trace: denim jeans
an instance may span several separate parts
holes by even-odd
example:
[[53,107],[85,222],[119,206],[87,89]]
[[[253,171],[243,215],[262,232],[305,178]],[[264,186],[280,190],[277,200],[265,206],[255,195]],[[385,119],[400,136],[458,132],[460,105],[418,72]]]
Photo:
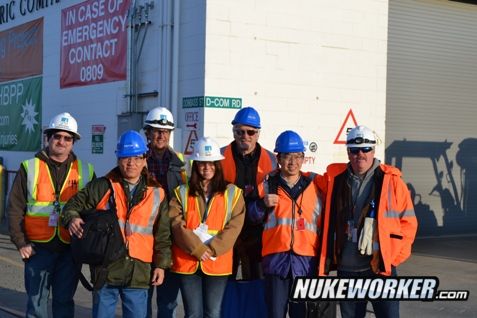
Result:
[[228,276],[210,276],[205,274],[198,270],[197,272],[191,275],[178,274],[181,284],[180,288],[183,299],[185,313],[185,317],[192,318],[221,318],[221,306],[223,297],[227,283]]
[[178,297],[180,286],[180,280],[178,274],[166,270],[164,280],[161,285],[156,287],[154,286],[151,287],[148,292],[148,308],[147,317],[152,318],[152,305],[154,289],[156,290],[157,312],[157,318],[174,318],[176,315],[176,308],[178,305]]
[[268,318],[281,318],[286,317],[288,311],[288,313],[290,318],[298,318],[305,317],[306,313],[306,307],[305,302],[289,302],[290,291],[293,284],[293,277],[285,278],[275,275],[265,275],[265,298],[268,314]]
[[119,297],[121,297],[122,305],[122,317],[127,318],[145,318],[147,313],[147,297],[148,289],[144,288],[131,288],[112,286],[105,284],[100,290],[93,292],[93,318],[108,318],[115,317],[116,306]]
[[51,287],[52,297],[52,312],[54,318],[69,317],[74,317],[74,302],[73,298],[77,287],[79,276],[79,271],[72,258],[71,251],[69,248],[62,252],[53,252],[40,247],[35,247],[35,254],[26,261],[24,272],[25,287],[27,295],[27,306],[26,317],[33,317],[37,318],[48,317],[48,300]]
[[[399,301],[369,300],[372,304],[376,318],[382,317],[387,318],[399,318]],[[361,301],[340,301],[340,305],[341,317],[346,318],[358,318],[365,317],[366,313],[366,307],[367,303],[366,299]],[[359,272],[354,272],[338,271],[338,277],[374,277],[378,276],[370,270],[369,271]],[[392,269],[392,276],[397,276],[397,272],[394,266]]]

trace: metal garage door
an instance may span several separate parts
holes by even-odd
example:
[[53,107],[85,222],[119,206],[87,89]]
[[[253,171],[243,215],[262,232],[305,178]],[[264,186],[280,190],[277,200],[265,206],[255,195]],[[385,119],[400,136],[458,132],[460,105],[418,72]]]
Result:
[[447,1],[429,1],[391,0],[389,7],[386,130],[386,162],[396,165],[402,169],[405,181],[409,183],[420,225],[418,235],[431,235],[470,232],[477,233],[477,5]]

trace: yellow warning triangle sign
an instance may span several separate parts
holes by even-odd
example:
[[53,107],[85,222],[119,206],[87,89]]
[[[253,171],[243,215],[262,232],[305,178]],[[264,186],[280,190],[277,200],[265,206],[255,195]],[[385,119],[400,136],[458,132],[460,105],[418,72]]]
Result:
[[352,109],[350,109],[346,116],[334,141],[334,144],[346,144],[346,138],[347,134],[350,130],[358,125],[355,117],[353,113]]

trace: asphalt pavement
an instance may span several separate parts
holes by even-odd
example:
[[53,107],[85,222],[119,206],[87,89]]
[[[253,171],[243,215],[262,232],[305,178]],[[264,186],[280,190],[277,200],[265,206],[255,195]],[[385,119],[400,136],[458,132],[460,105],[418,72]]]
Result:
[[[421,318],[432,317],[450,317],[454,318],[467,317],[477,317],[477,235],[465,235],[448,237],[422,238],[415,241],[413,248],[413,254],[409,260],[398,268],[398,276],[437,276],[439,280],[439,290],[467,290],[470,292],[468,301],[434,301],[430,302],[416,301],[401,301],[401,317],[417,317]],[[11,244],[4,222],[0,226],[0,318],[24,317],[26,298],[23,283],[23,263],[15,247]],[[80,285],[75,296],[76,309],[76,317],[91,317],[91,294]],[[178,310],[178,317],[183,317],[183,308],[180,303]],[[375,317],[369,305],[367,317]],[[120,317],[120,310],[118,305],[117,317]]]

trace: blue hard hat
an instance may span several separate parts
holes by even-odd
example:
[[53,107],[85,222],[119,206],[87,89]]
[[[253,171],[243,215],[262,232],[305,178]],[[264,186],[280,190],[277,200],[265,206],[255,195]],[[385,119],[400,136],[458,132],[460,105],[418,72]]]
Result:
[[117,158],[133,157],[142,155],[146,153],[148,149],[145,142],[144,138],[137,132],[133,130],[130,130],[125,132],[121,135],[117,144],[116,153]]
[[285,153],[304,152],[305,150],[304,144],[302,139],[295,131],[288,130],[281,133],[276,140],[274,152],[279,153]]
[[260,121],[260,117],[257,111],[252,107],[244,107],[237,112],[232,122],[231,121],[232,125],[239,124],[249,126],[260,129],[261,127]]

